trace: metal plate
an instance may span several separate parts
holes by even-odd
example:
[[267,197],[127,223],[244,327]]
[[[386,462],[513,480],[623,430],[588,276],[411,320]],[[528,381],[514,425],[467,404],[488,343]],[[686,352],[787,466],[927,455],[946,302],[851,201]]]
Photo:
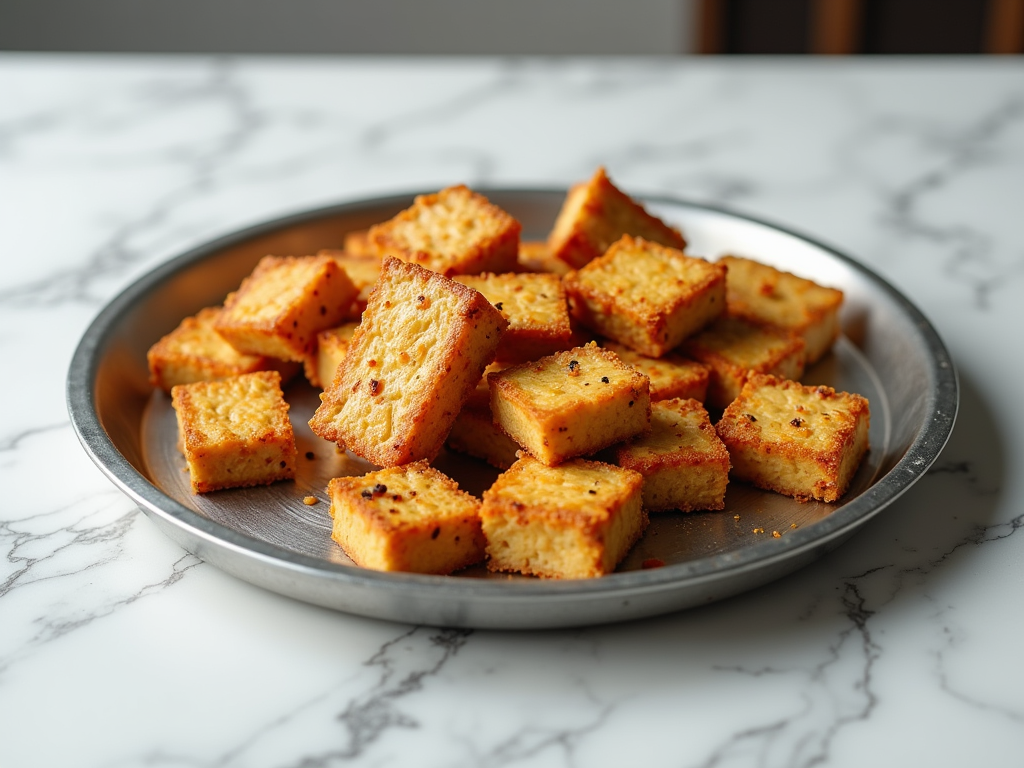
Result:
[[[167,396],[147,385],[146,350],[185,316],[222,301],[264,254],[303,254],[341,245],[345,233],[388,218],[411,203],[412,194],[335,206],[272,222],[223,238],[171,260],[132,285],[105,308],[86,332],[73,358],[68,381],[68,409],[83,445],[99,467],[173,539],[209,563],[264,588],[316,604],[363,615],[406,622],[481,628],[538,628],[600,623],[643,617],[714,601],[778,578],[828,552],[910,487],[935,460],[951,431],[958,403],[957,376],[944,346],[927,320],[896,290],[852,259],[783,229],[717,209],[663,199],[646,199],[649,209],[683,229],[693,254],[714,258],[727,252],[752,257],[845,291],[841,338],[832,352],[806,373],[804,383],[822,383],[866,396],[871,404],[871,450],[839,504],[805,503],[731,482],[724,512],[652,515],[651,527],[615,573],[597,580],[553,581],[490,574],[481,566],[450,577],[383,573],[357,568],[331,540],[327,502],[306,506],[302,497],[313,494],[324,500],[327,481],[334,476],[363,473],[371,467],[311,434],[306,423],[318,403],[317,393],[301,380],[285,388],[301,453],[296,482],[194,496],[189,492],[184,460],[176,450],[176,422]],[[494,202],[521,220],[526,239],[545,238],[564,199],[564,190],[482,190]],[[496,472],[477,460],[444,452],[435,464],[477,496],[496,478]],[[642,569],[643,561],[663,560],[665,567]]]

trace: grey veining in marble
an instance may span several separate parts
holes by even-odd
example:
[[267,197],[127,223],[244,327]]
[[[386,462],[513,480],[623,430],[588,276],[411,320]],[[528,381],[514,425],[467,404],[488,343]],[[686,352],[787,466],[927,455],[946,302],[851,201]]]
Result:
[[[1024,286],[1024,64],[1011,60],[453,60],[137,58],[7,55],[0,56],[0,233],[4,249],[0,288],[3,419],[0,430],[0,717],[0,765],[9,766],[576,766],[637,764],[683,766],[1017,765],[1024,742],[1024,673],[1017,661],[1024,625],[1019,585],[1024,577],[1024,411],[1019,406],[1021,291]],[[90,464],[67,421],[63,388],[69,356],[89,319],[123,287],[173,254],[249,223],[339,200],[448,185],[565,186],[587,176],[601,162],[624,188],[722,204],[806,232],[856,256],[907,294],[938,327],[960,369],[963,397],[957,428],[939,461],[921,482],[833,555],[782,581],[714,606],[620,626],[537,633],[464,632],[389,624],[324,611],[260,591],[208,567],[167,540]]]

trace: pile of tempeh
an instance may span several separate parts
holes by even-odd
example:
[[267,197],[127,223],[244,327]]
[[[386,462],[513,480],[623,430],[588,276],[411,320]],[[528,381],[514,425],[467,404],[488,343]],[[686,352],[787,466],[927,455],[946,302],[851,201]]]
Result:
[[[301,257],[266,256],[221,307],[202,310],[152,347],[148,357],[153,384],[171,393],[194,493],[294,479],[296,448],[281,383],[302,368],[311,384],[324,390],[310,425],[314,433],[382,468],[361,477],[334,478],[329,485],[334,538],[355,563],[369,568],[444,574],[485,560],[490,569],[558,578],[587,578],[612,572],[643,532],[653,511],[723,510],[729,476],[797,498],[834,502],[843,494],[868,447],[869,409],[864,397],[798,383],[805,367],[827,353],[838,334],[842,293],[750,259],[729,255],[712,262],[685,253],[685,237],[613,185],[603,169],[570,190],[547,242],[520,242],[520,222],[465,185],[418,197],[410,208],[366,231],[348,233],[344,248]],[[445,444],[504,470],[480,501],[430,464]]]

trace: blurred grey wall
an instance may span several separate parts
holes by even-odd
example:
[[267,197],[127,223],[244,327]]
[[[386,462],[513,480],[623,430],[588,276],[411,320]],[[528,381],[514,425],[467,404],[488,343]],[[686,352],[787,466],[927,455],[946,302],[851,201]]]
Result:
[[668,55],[692,52],[695,48],[695,0],[379,0],[373,3],[350,0],[0,0],[0,50],[192,53],[431,54],[560,55]]

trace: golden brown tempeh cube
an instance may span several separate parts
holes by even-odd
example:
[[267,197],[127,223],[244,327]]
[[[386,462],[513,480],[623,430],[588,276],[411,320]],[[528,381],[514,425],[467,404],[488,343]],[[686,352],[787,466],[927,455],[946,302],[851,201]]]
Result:
[[520,446],[505,434],[493,421],[490,405],[490,392],[487,374],[505,369],[509,365],[504,363],[493,363],[488,365],[483,376],[468,398],[456,419],[446,441],[447,448],[479,458],[500,469],[506,469],[514,463]]
[[147,353],[151,384],[169,393],[173,386],[201,381],[212,381],[261,370],[277,370],[285,381],[297,372],[297,363],[259,355],[247,355],[239,352],[214,330],[213,325],[222,310],[218,306],[200,310],[195,316],[184,319],[174,331],[160,339]]
[[546,241],[521,241],[518,254],[519,272],[550,273],[564,276],[572,269],[568,264],[552,255]]
[[499,469],[506,469],[514,463],[520,446],[510,438],[494,423],[489,404],[480,404],[471,402],[466,403],[458,415],[447,437],[446,444],[449,449],[481,459]]
[[500,362],[493,362],[486,366],[484,373],[472,391],[467,399],[466,404],[479,407],[490,407],[491,397],[488,375],[492,373],[497,373],[512,366],[508,363]]
[[729,454],[710,421],[707,412],[698,401],[690,399],[672,399],[652,403],[651,432],[614,448],[616,465],[639,472],[644,477],[643,496],[644,507],[650,511],[680,510],[685,511],[723,509],[730,467]]
[[552,274],[500,274],[485,273],[481,275],[457,276],[456,280],[482,293],[510,322],[496,353],[496,359],[505,362],[524,362],[537,359],[569,347],[572,335],[565,292],[560,277]]
[[727,266],[727,302],[729,314],[757,323],[768,325],[800,335],[804,339],[807,366],[813,364],[829,349],[839,334],[839,312],[843,299],[843,291],[819,285],[812,281],[752,260],[733,256],[724,256],[718,262]]
[[199,493],[229,488],[266,484],[294,477],[296,449],[292,427],[288,417],[289,407],[280,388],[280,376],[275,370],[240,375],[225,380],[178,385],[172,389],[172,402],[179,426],[179,446],[185,456],[190,473],[192,492]]
[[550,254],[577,270],[602,254],[625,233],[681,250],[685,247],[686,242],[679,230],[666,224],[646,211],[644,207],[614,186],[602,166],[588,182],[573,186],[568,194],[548,240]]
[[335,442],[379,466],[395,466],[422,459],[432,459],[440,449],[456,417],[493,356],[508,321],[477,291],[419,266],[388,258],[343,362],[310,423],[315,434]]
[[707,393],[709,378],[709,368],[703,364],[672,353],[656,358],[647,357],[615,342],[605,342],[602,346],[612,351],[624,362],[648,377],[650,381],[651,402],[676,398],[704,401]]
[[415,197],[413,205],[390,220],[370,228],[368,236],[380,257],[392,256],[408,262],[412,262],[444,275],[475,274],[487,271],[500,273],[516,271],[521,225],[512,216],[463,185],[446,188],[437,193]]
[[520,459],[485,492],[481,513],[482,525],[487,542],[488,568],[493,571],[516,571],[541,577],[571,579],[596,577],[612,572],[647,527],[648,518],[641,501],[643,479],[638,473],[603,463],[578,459],[551,468],[523,453]]
[[317,343],[315,353],[309,356],[304,362],[304,370],[307,379],[312,386],[324,389],[330,385],[338,369],[346,354],[355,330],[358,326],[358,322],[348,322],[336,328],[321,331],[317,336]]
[[248,354],[259,354],[302,362],[311,353],[317,332],[336,326],[344,320],[356,295],[356,289],[343,269],[329,256],[281,257],[268,256],[263,258],[237,291],[228,297],[223,311],[214,324],[215,330],[237,349]]
[[649,428],[650,403],[648,378],[621,362],[615,354],[592,344],[488,374],[491,391],[491,409],[495,423],[529,453],[546,464],[553,465],[572,457],[586,455],[645,431]]
[[365,309],[368,296],[380,274],[381,264],[381,259],[373,253],[355,253],[325,249],[318,252],[318,255],[327,255],[334,259],[344,270],[357,290],[357,294],[346,317],[357,322]]
[[368,230],[357,230],[346,233],[344,237],[344,252],[352,256],[359,257],[377,257],[376,251],[369,239],[368,234]]
[[789,379],[799,379],[804,370],[804,341],[798,337],[786,332],[753,324],[741,319],[725,316],[697,335],[685,341],[681,349],[686,355],[707,365],[711,369],[706,403],[712,408],[724,408],[738,395],[750,372],[774,374]]
[[719,316],[725,309],[726,270],[723,266],[685,255],[679,250],[625,235],[611,246],[605,254],[565,278],[565,288],[570,297],[573,314],[584,325],[647,356],[660,357]]
[[333,478],[328,485],[333,521],[332,537],[358,565],[376,570],[439,574],[447,574],[481,561],[484,557],[484,542],[479,514],[480,500],[459,489],[455,482],[422,460],[408,465],[375,471],[361,477]]
[[828,386],[808,386],[767,375],[754,374],[748,380],[738,398],[729,405],[716,427],[731,456],[733,477],[802,500],[816,499],[827,502],[837,501],[845,492],[869,445],[870,414],[868,401],[859,395],[836,391]]

